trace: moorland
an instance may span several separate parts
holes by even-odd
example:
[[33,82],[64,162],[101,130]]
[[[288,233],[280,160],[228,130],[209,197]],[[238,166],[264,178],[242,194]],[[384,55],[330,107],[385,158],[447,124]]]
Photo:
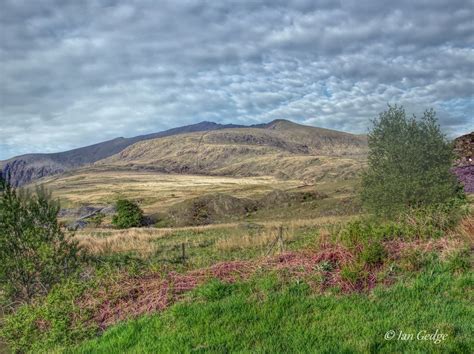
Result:
[[[405,209],[394,217],[376,218],[361,196],[363,174],[371,165],[370,137],[299,125],[283,119],[251,127],[202,123],[196,127],[182,127],[160,135],[132,138],[116,143],[53,155],[24,155],[0,163],[11,184],[33,193],[39,187],[48,189],[61,206],[57,213],[61,232],[78,247],[82,263],[73,274],[19,304],[4,300],[5,316],[1,332],[8,350],[37,352],[48,351],[89,353],[96,352],[440,352],[468,352],[473,348],[472,329],[472,249],[474,230],[472,215],[473,195],[468,193],[461,204],[435,203],[426,208]],[[130,201],[140,212],[140,225],[117,227],[118,200]],[[425,340],[397,340],[403,334],[418,334],[424,330]],[[82,157],[68,164],[68,155]],[[463,162],[469,157],[457,155]]]

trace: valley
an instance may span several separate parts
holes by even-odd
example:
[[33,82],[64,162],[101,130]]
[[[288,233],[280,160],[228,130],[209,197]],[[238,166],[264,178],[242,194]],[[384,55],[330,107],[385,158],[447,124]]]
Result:
[[[8,344],[15,350],[45,350],[51,341],[58,352],[92,352],[97,348],[107,351],[122,349],[122,343],[114,334],[122,336],[132,351],[207,348],[214,346],[235,351],[252,349],[252,335],[242,343],[233,336],[231,345],[218,327],[212,327],[216,337],[206,335],[194,336],[185,330],[175,330],[174,323],[184,321],[197,332],[205,331],[205,322],[227,320],[222,326],[232,332],[230,327],[249,328],[252,324],[240,316],[260,313],[252,322],[264,328],[264,333],[247,329],[263,341],[262,348],[274,348],[273,324],[267,320],[276,312],[297,319],[299,325],[285,320],[283,332],[294,331],[303,337],[285,341],[281,349],[290,345],[309,352],[313,345],[322,348],[327,342],[314,342],[304,328],[314,326],[314,316],[324,316],[318,323],[326,322],[323,334],[336,348],[339,344],[332,333],[363,327],[370,332],[370,338],[351,342],[349,348],[366,351],[375,346],[402,351],[408,347],[400,343],[380,342],[379,327],[368,327],[360,311],[367,309],[383,330],[391,328],[400,321],[383,303],[383,299],[400,299],[403,311],[413,311],[409,299],[428,293],[428,299],[439,301],[440,294],[431,289],[428,272],[436,268],[437,279],[445,279],[447,297],[453,301],[448,311],[466,312],[468,301],[458,300],[457,282],[466,280],[468,267],[466,248],[472,243],[473,225],[467,214],[472,214],[473,196],[468,196],[468,207],[457,216],[411,216],[397,221],[376,221],[363,210],[359,192],[362,187],[361,173],[368,167],[366,137],[299,125],[283,119],[255,127],[218,127],[205,131],[174,131],[179,133],[140,140],[102,158],[48,173],[41,160],[33,162],[35,172],[22,187],[33,194],[37,187],[44,188],[62,206],[57,218],[62,232],[77,245],[86,259],[79,277],[62,284],[42,301],[26,307],[35,322],[23,321],[21,311],[8,317]],[[143,213],[141,224],[122,228],[113,223],[119,200],[132,201]],[[450,349],[466,346],[467,316],[459,314],[459,334],[446,342]],[[433,310],[432,316],[422,321],[427,328],[448,317]],[[457,218],[458,227],[446,228],[442,223],[452,217]],[[154,337],[162,332],[157,325],[171,335],[155,343]],[[353,311],[356,318],[352,325],[340,324]],[[30,167],[16,170],[17,182]],[[32,342],[17,342],[16,337],[25,338],[32,335]],[[134,335],[138,329],[148,331],[143,337]],[[225,310],[216,316],[213,305]],[[416,314],[411,312],[408,322],[416,320]],[[55,331],[59,332],[58,339],[49,339]],[[18,330],[14,321],[18,321],[25,329]],[[184,332],[187,342],[179,342]],[[330,301],[330,308],[319,308]],[[42,329],[42,320],[50,326]],[[246,308],[243,313],[234,306]],[[67,330],[62,330],[65,317]],[[448,319],[450,327],[456,321]]]

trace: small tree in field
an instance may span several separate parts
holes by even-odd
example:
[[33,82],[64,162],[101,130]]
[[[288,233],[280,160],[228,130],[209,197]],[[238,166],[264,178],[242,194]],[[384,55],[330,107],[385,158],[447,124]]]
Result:
[[114,215],[112,220],[112,224],[121,229],[133,227],[137,227],[142,226],[143,222],[143,212],[140,208],[136,203],[125,199],[121,199],[116,202],[116,215]]
[[417,120],[415,116],[408,118],[402,106],[389,106],[388,110],[380,114],[378,118],[373,121],[373,126],[368,136],[369,153],[368,158],[368,168],[363,175],[362,184],[362,200],[365,207],[376,214],[387,216],[393,216],[406,209],[415,208],[446,203],[462,195],[462,190],[456,178],[451,172],[454,155],[452,147],[440,130],[435,113],[432,109],[425,111],[421,119]]
[[17,302],[30,301],[35,295],[47,293],[51,287],[76,270],[79,264],[77,244],[67,239],[57,221],[59,206],[43,189],[38,189],[34,195],[19,192],[1,180],[0,197],[0,288],[4,295],[12,301]]

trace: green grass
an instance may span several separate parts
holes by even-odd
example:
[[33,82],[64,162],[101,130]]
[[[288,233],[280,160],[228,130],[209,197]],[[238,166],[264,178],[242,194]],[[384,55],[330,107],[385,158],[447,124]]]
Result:
[[[294,280],[284,283],[275,276],[266,274],[240,284],[225,284],[214,281],[194,291],[187,301],[179,303],[162,313],[120,324],[106,331],[101,337],[86,343],[68,352],[78,353],[125,352],[257,352],[347,352],[448,352],[469,353],[474,349],[474,343],[472,339],[474,311],[472,305],[474,280],[469,271],[455,275],[448,264],[434,259],[426,270],[390,287],[380,287],[367,294],[339,295],[336,288],[329,294],[314,294],[305,283]],[[448,335],[442,343],[415,339],[419,331],[436,332]],[[398,337],[401,332],[415,335],[413,340],[384,340],[384,334],[393,329]]]

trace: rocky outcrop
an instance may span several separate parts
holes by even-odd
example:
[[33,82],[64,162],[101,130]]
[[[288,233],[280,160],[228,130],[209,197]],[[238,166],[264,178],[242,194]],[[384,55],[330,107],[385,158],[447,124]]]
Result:
[[2,168],[2,174],[9,183],[16,187],[37,179],[47,176],[61,173],[69,169],[63,165],[52,162],[42,164],[32,163],[25,159],[19,158],[5,163]]
[[457,158],[455,162],[455,166],[453,170],[456,175],[460,181],[463,185],[466,193],[474,193],[474,132],[470,133],[459,137],[454,140],[454,148]]
[[456,165],[459,166],[465,166],[474,165],[474,132],[470,133],[459,137],[454,140],[454,149],[457,156]]
[[474,165],[466,165],[464,166],[454,167],[454,172],[458,178],[461,183],[463,184],[465,192],[468,193],[474,193]]

